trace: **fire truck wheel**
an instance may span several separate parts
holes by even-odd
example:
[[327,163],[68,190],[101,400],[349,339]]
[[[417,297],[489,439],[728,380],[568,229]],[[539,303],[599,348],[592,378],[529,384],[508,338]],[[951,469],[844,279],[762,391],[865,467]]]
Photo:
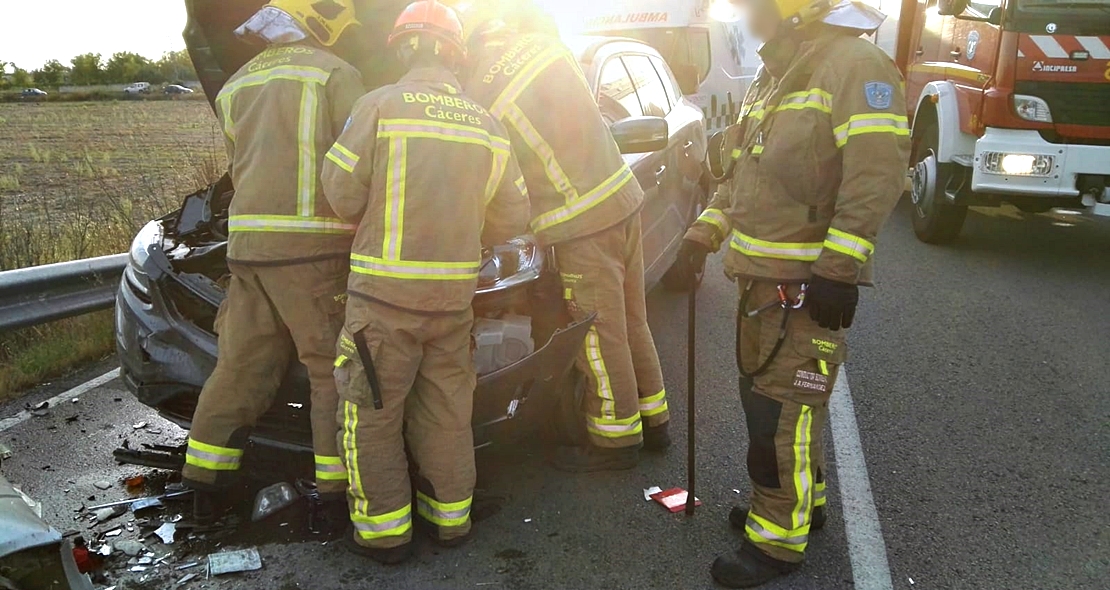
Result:
[[937,162],[938,141],[937,124],[933,122],[916,134],[913,140],[913,158],[914,166],[911,190],[911,196],[913,204],[913,226],[916,236],[923,242],[933,244],[944,244],[952,242],[960,233],[967,213],[967,207],[950,203],[943,192],[957,164]]

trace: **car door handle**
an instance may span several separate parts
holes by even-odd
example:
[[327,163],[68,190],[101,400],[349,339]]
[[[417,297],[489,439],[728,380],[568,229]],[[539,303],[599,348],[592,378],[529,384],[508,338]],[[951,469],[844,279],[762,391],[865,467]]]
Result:
[[963,52],[959,49],[954,49],[950,51],[950,55],[955,58],[959,58],[962,53]]
[[665,172],[667,167],[666,165],[662,165],[655,171],[655,175],[657,179],[664,175]]
[[919,47],[916,51],[915,54],[918,56],[923,56],[924,54],[924,49]]
[[691,139],[684,144],[683,148],[684,150],[688,150],[694,143]]

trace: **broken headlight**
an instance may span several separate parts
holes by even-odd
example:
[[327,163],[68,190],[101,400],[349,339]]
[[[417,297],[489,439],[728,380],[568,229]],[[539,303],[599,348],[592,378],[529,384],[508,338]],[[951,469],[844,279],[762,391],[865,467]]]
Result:
[[479,273],[478,294],[508,289],[529,283],[539,278],[544,265],[544,251],[538,244],[533,236],[522,236],[484,251],[482,265]]
[[125,271],[125,277],[131,287],[139,294],[149,296],[151,285],[149,274],[145,269],[150,257],[150,249],[155,248],[160,248],[162,244],[163,231],[161,222],[156,221],[150,221],[143,227],[133,240],[129,252],[129,263]]

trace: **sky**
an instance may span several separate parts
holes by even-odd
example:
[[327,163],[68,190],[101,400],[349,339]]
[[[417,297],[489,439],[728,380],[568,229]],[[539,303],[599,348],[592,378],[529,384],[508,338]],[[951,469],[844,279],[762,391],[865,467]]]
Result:
[[187,20],[183,0],[0,0],[0,61],[12,62],[27,70],[35,69],[52,58],[68,65],[73,56],[88,52],[101,53],[106,58],[117,51],[131,51],[152,58],[160,57],[164,52],[185,48],[181,33]]

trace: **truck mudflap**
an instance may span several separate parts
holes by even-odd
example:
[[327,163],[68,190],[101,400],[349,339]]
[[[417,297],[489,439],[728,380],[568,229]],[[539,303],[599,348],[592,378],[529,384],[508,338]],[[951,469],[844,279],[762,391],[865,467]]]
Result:
[[497,440],[512,439],[523,433],[540,431],[547,421],[556,419],[554,410],[564,396],[574,395],[574,382],[569,378],[575,359],[597,314],[592,315],[556,331],[544,346],[531,355],[511,365],[480,377],[476,388],[473,421],[475,446],[485,446]]

